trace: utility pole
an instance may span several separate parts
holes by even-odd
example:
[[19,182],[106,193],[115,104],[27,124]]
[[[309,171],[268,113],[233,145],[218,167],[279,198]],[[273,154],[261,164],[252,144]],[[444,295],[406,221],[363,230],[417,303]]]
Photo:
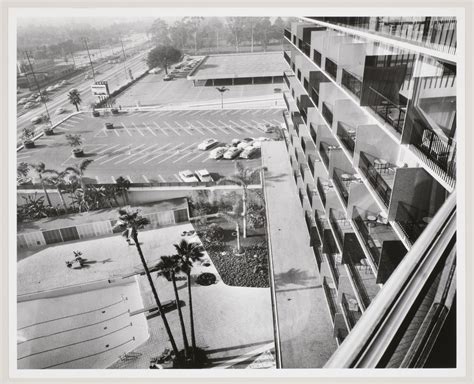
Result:
[[74,66],[75,70],[76,68],[76,64],[74,56],[72,52],[70,52],[70,54],[72,58]]
[[43,103],[45,108],[48,119],[49,124],[52,128],[52,123],[45,99],[42,93],[38,82],[32,65],[30,59],[29,55],[27,51],[25,51],[25,53],[27,60],[29,64],[30,70],[33,76],[38,92]]
[[94,80],[95,83],[96,81],[95,74],[93,65],[90,54],[87,42],[87,38],[83,38],[83,41],[85,45],[88,55],[92,71],[92,75]]
[[126,59],[124,47],[123,42],[121,35],[120,36],[120,40],[122,49],[123,57],[123,64],[125,75],[125,80],[127,77],[127,71],[125,63]]
[[103,56],[100,43],[100,40],[98,40],[98,46],[101,58],[103,59]]

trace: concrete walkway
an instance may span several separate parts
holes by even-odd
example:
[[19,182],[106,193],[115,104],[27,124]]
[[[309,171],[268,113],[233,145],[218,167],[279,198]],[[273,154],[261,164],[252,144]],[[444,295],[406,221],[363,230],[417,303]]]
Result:
[[316,263],[312,250],[309,246],[309,236],[307,232],[304,216],[294,181],[285,144],[281,141],[264,143],[262,150],[263,166],[267,167],[265,174],[265,195],[267,207],[268,230],[270,239],[270,245],[274,274],[274,283],[282,368],[322,368],[337,347],[333,334],[333,329],[322,286],[322,280],[318,272]]

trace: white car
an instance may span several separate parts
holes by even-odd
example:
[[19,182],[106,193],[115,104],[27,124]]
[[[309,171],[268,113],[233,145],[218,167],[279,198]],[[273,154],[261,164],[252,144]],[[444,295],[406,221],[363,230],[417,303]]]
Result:
[[50,86],[46,88],[46,91],[49,92],[55,91],[53,90],[55,89],[54,86]]
[[231,147],[224,153],[223,157],[226,159],[233,159],[239,155],[242,151],[242,149],[240,148],[235,147]]
[[22,98],[18,101],[18,104],[22,105],[27,103],[28,101],[28,99],[24,97]]
[[199,181],[195,175],[189,170],[179,171],[179,176],[183,182],[189,183],[192,182],[199,182]]
[[202,170],[196,170],[195,173],[198,178],[201,182],[212,182],[214,181],[212,177],[209,172],[205,169],[200,169]]
[[28,109],[33,108],[37,105],[36,104],[32,102],[28,102],[24,105],[24,109]]
[[59,115],[65,112],[64,108],[58,108],[55,113],[57,114],[55,115]]
[[244,138],[237,146],[237,148],[245,149],[247,147],[252,144],[254,140],[251,138]]
[[245,149],[240,155],[240,158],[246,159],[250,158],[258,153],[260,149],[260,147],[250,146],[246,148]]
[[211,159],[217,159],[221,158],[228,149],[228,147],[219,147],[214,149],[210,152],[209,157]]
[[217,144],[218,142],[216,139],[212,138],[205,140],[201,143],[198,145],[198,149],[201,150],[207,150]]
[[42,116],[37,116],[33,117],[30,121],[32,122],[30,123],[37,124],[39,123],[42,122]]

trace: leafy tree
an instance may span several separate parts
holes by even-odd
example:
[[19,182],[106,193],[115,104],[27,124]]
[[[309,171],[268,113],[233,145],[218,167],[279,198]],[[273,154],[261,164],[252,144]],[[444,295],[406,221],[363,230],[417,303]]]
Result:
[[24,162],[20,162],[17,167],[17,184],[21,185],[26,183],[30,181],[31,179],[28,175],[30,170],[30,166],[29,164]]
[[68,94],[68,99],[71,104],[75,106],[77,111],[79,111],[79,106],[81,103],[82,102],[80,94],[78,90],[76,89],[71,89]]
[[22,206],[18,207],[18,211],[17,212],[19,216],[31,219],[39,219],[47,217],[47,210],[44,204],[44,196],[38,197],[36,191],[33,196],[29,195],[22,197],[25,202]]
[[118,209],[119,217],[116,226],[121,229],[127,230],[135,244],[139,256],[149,283],[154,298],[167,333],[176,357],[178,355],[178,350],[163,308],[144,256],[138,238],[138,230],[143,228],[145,225],[149,224],[149,220],[140,215],[138,210],[134,211],[122,209]]
[[63,195],[62,193],[62,189],[64,185],[65,182],[64,177],[65,177],[67,172],[65,171],[59,172],[55,170],[51,169],[44,171],[44,176],[48,183],[54,185],[56,188],[62,205],[65,212],[66,213],[68,212],[68,208]]
[[181,50],[184,51],[186,47],[188,41],[189,33],[188,27],[185,21],[182,19],[177,21],[171,26],[169,30],[171,41],[175,46],[180,47]]
[[187,361],[188,358],[189,346],[182,312],[180,302],[176,281],[176,275],[183,271],[182,266],[183,266],[183,262],[181,257],[177,255],[172,256],[161,256],[161,261],[156,265],[156,269],[158,269],[158,276],[164,276],[167,280],[172,282],[177,306],[179,319],[182,333],[184,349],[184,356]]
[[254,182],[256,175],[260,173],[263,168],[261,167],[252,168],[244,167],[240,160],[235,163],[236,170],[234,175],[222,178],[218,182],[218,184],[227,183],[238,185],[242,187],[242,200],[243,208],[242,212],[243,224],[243,237],[246,238],[247,236],[246,232],[247,206],[248,186]]
[[236,52],[239,52],[239,48],[244,38],[245,34],[245,19],[242,17],[226,17],[226,24],[230,32],[230,41],[234,43],[235,45]]
[[79,191],[82,199],[82,205],[87,210],[89,209],[86,198],[87,192],[87,188],[85,184],[84,178],[84,174],[89,165],[94,161],[91,159],[87,159],[82,161],[78,164],[66,168],[65,170],[66,174],[71,174],[78,179],[81,186],[82,191]]
[[168,66],[180,61],[182,55],[181,51],[171,46],[162,45],[156,47],[149,52],[147,60],[147,64],[149,68],[161,67],[165,69],[165,73],[168,74]]
[[116,179],[116,185],[117,191],[121,194],[125,205],[128,205],[129,203],[128,195],[128,191],[131,185],[131,182],[127,179],[125,179],[125,178],[121,176]]
[[266,50],[271,36],[272,30],[272,25],[269,17],[259,17],[255,26],[255,39],[259,42],[265,52]]
[[153,23],[149,31],[155,44],[160,45],[169,45],[171,42],[170,37],[170,33],[168,24],[164,20],[160,19],[156,19]]
[[43,189],[44,193],[45,196],[49,206],[52,207],[52,204],[48,193],[46,189],[45,182],[45,178],[43,177],[44,173],[48,172],[51,170],[47,170],[45,164],[42,162],[37,162],[39,163],[29,165],[31,166],[31,167],[35,172],[39,179],[41,185]]
[[194,364],[196,361],[196,348],[195,331],[193,315],[192,290],[191,289],[191,273],[194,262],[202,258],[204,255],[199,244],[195,243],[189,243],[184,239],[178,244],[174,244],[177,254],[181,259],[184,264],[180,267],[187,276],[188,285],[187,283],[189,302],[190,324],[191,330],[192,352],[192,357]]
[[195,16],[197,17],[191,17],[185,18],[185,22],[189,31],[189,34],[193,37],[194,49],[194,53],[196,56],[198,49],[198,35],[201,30],[201,24],[204,19],[205,18],[201,17]]

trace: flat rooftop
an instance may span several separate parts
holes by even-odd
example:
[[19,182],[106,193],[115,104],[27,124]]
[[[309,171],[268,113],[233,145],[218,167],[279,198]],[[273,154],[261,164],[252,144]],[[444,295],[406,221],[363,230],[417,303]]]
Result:
[[266,52],[262,53],[251,53],[233,54],[211,55],[207,56],[191,75],[187,79],[192,80],[221,79],[234,78],[259,77],[278,76],[283,76],[283,71],[288,70],[288,66],[283,57],[283,52]]

